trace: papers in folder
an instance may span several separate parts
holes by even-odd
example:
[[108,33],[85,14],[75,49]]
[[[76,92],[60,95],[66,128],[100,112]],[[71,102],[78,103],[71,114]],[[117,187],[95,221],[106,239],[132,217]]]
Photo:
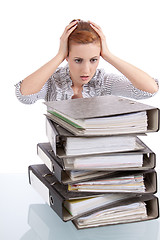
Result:
[[143,155],[140,153],[136,153],[138,154],[132,154],[106,155],[102,155],[104,154],[93,156],[95,155],[89,156],[82,156],[70,158],[67,158],[66,161],[68,164],[72,164],[74,169],[81,169],[81,170],[85,169],[89,169],[91,168],[97,170],[102,170],[105,168],[109,169],[120,168],[138,167],[142,167],[143,163]]
[[139,145],[137,141],[137,137],[136,136],[128,135],[120,135],[118,136],[113,136],[103,137],[103,136],[96,138],[98,137],[89,137],[91,138],[83,137],[68,137],[65,141],[65,142],[64,146],[66,155],[71,156],[78,155],[93,154],[100,153],[115,152],[132,151],[139,150],[142,146]]
[[77,183],[70,185],[68,185],[68,189],[69,191],[73,191],[96,192],[145,192],[145,188],[143,176],[142,174],[136,174],[138,175],[133,175],[127,176],[110,178],[84,182]]
[[97,226],[105,224],[111,224],[124,223],[129,222],[134,220],[139,221],[146,219],[147,219],[147,213],[146,209],[145,204],[144,202],[138,202],[130,204],[111,208],[96,212],[87,216],[81,217],[75,220],[76,224],[81,228],[84,226],[91,227]]
[[[147,130],[147,116],[146,111],[134,113],[124,114],[117,116],[91,118],[83,119],[73,119],[64,114],[60,113],[56,110],[48,112],[52,115],[49,116],[54,120],[59,119],[59,123],[62,123],[62,127],[66,127],[65,123],[66,123],[75,128],[75,132],[73,133],[76,133],[76,129],[80,130],[86,134],[91,135],[98,133],[96,134],[104,134],[102,133],[109,134],[118,134],[135,133],[139,133],[146,132]],[[73,131],[72,127],[70,130]]]
[[113,173],[110,171],[106,171],[108,172],[102,171],[93,171],[77,170],[70,170],[72,171],[67,171],[68,176],[70,177],[71,181],[76,181],[87,180],[89,178],[94,178],[102,176],[103,178],[103,175],[108,176],[106,175]]
[[110,204],[112,204],[120,200],[123,200],[129,198],[130,195],[128,194],[122,194],[118,193],[116,194],[106,194],[102,196],[86,198],[73,200],[67,200],[64,202],[64,206],[71,215],[74,216],[84,213],[93,209],[97,208]]
[[45,102],[48,112],[47,117],[49,118],[77,136],[90,136],[126,134],[136,133],[141,133],[154,131],[154,132],[159,130],[159,109],[139,102],[122,97],[111,95],[107,95],[105,96],[98,96],[90,98],[86,98],[72,99],[61,101],[55,101]]

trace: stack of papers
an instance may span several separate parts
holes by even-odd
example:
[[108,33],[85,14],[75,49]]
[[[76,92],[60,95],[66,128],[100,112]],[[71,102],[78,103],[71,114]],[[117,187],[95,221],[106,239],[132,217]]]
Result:
[[136,101],[121,97],[111,95],[88,98],[70,99],[71,100],[44,102],[47,106],[46,121],[46,132],[49,142],[45,143],[39,144],[37,153],[45,164],[39,165],[29,166],[29,178],[31,184],[63,221],[72,221],[78,229],[123,223],[127,223],[146,220],[154,219],[158,217],[158,199],[153,195],[157,190],[157,177],[155,169],[154,171],[156,157],[155,153],[138,138],[137,135],[151,132],[155,132],[159,130],[159,109]]
[[54,120],[58,118],[63,121],[64,121],[64,127],[66,123],[76,128],[81,130],[85,129],[85,133],[89,134],[93,133],[98,132],[99,134],[105,132],[105,134],[124,134],[130,132],[130,133],[145,132],[147,131],[147,125],[148,127],[147,120],[147,116],[146,111],[139,112],[135,113],[131,113],[123,115],[118,116],[104,117],[81,119],[74,119],[64,114],[59,112],[56,110],[48,112],[52,115],[50,115],[51,118],[52,116]]
[[[44,164],[39,164],[37,165],[33,165],[29,167],[29,181],[32,186],[40,193],[43,198],[58,215],[64,222],[71,220],[75,225],[79,229],[90,227],[107,225],[110,224],[126,223],[153,219],[158,218],[159,214],[158,209],[158,199],[154,195],[145,193],[146,194],[140,193],[127,193],[123,192],[119,193],[115,191],[112,193],[106,193],[100,192],[96,193],[90,192],[73,192],[67,191],[67,187],[58,182],[54,174],[51,173]],[[149,175],[147,177],[144,173],[144,178],[148,178],[148,180],[154,182],[153,176]],[[146,189],[148,188],[146,181]]]
[[108,169],[121,168],[142,167],[143,163],[143,156],[141,153],[138,153],[134,154],[130,154],[108,155],[104,155],[104,154],[93,156],[95,155],[89,156],[81,156],[77,157],[67,158],[66,159],[67,164],[72,164],[73,166],[73,168],[82,170],[84,169],[88,169],[103,170],[104,168]]
[[127,199],[129,196],[129,194],[122,194],[116,193],[118,194],[106,194],[102,196],[86,198],[74,200],[67,200],[64,202],[64,206],[71,215],[74,216],[84,213],[93,209],[101,207],[106,205],[109,204],[113,203],[120,200]]
[[76,191],[91,192],[89,191],[96,192],[145,192],[145,188],[143,176],[142,174],[138,174],[136,175],[132,175],[120,177],[102,179],[93,181],[82,182],[73,184],[72,185],[68,185],[68,190],[71,191]]
[[79,227],[80,228],[84,226],[90,227],[97,226],[105,224],[115,224],[120,223],[129,222],[134,220],[139,221],[146,219],[147,219],[147,213],[146,209],[145,204],[144,202],[138,202],[127,205],[124,205],[107,209],[100,211],[97,212],[84,217],[81,217],[75,220],[76,223]]
[[110,135],[140,133],[155,131],[159,129],[158,123],[157,119],[159,114],[156,108],[136,101],[121,97],[110,95],[105,96],[100,96],[89,98],[76,99],[72,100],[57,101],[45,102],[47,109],[48,113],[46,115],[52,120],[60,125],[74,134],[78,136],[89,136]]
[[72,171],[67,171],[67,175],[69,176],[72,181],[78,181],[84,179],[82,180],[89,178],[94,178],[102,176],[106,175],[105,176],[113,172],[106,171],[108,172],[102,171],[93,171],[77,170],[70,170]]
[[66,139],[65,146],[64,145],[66,155],[71,156],[73,156],[83,154],[83,155],[90,154],[113,152],[133,151],[138,149],[142,146],[137,145],[137,137],[135,136],[130,135],[122,136],[118,135],[120,136],[98,137],[100,138],[94,137],[69,137]]

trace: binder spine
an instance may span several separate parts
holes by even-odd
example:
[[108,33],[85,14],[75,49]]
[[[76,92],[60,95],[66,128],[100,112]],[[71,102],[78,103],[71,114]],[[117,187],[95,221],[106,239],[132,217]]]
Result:
[[157,108],[153,109],[147,110],[148,122],[148,126],[147,130],[149,130],[146,132],[158,132],[160,127],[160,120],[159,122],[160,116],[160,110]]
[[[32,186],[42,197],[47,204],[57,213],[59,217],[63,220],[63,207],[62,207],[64,199],[63,198],[59,192],[57,192],[54,188],[55,183],[56,185],[56,178],[52,177],[51,173],[50,176],[46,171],[46,175],[44,172],[42,176],[38,173],[36,169],[36,164],[34,169],[34,166],[29,166],[29,171],[28,169],[29,177],[29,182]],[[50,182],[45,178],[49,176],[50,178]],[[43,166],[42,167],[43,169]]]
[[40,194],[44,201],[50,205],[49,202],[49,190],[47,186],[43,184],[43,183],[34,173],[30,168],[29,171],[29,182],[36,191]]
[[49,200],[50,206],[58,215],[62,220],[64,220],[63,215],[63,201],[62,199],[54,189],[50,189],[49,192]]
[[[54,173],[55,176],[59,182],[62,182],[62,175],[64,171],[63,172],[63,167],[57,162],[54,158],[50,152],[51,151],[53,150],[47,150],[47,144],[49,143],[40,143],[38,144],[37,145],[37,154],[46,165],[51,172]],[[44,145],[46,145],[46,148],[44,148]]]
[[152,194],[158,193],[157,192],[157,174],[155,170],[154,169],[150,169],[152,170],[149,170],[144,173],[144,178],[145,180],[146,192],[144,193],[149,194],[147,193]]
[[48,138],[52,148],[56,156],[57,152],[57,137],[58,133],[57,133],[56,129],[52,128],[51,124],[50,123],[50,119],[49,121],[46,117],[46,134]]
[[154,169],[156,166],[156,154],[153,152],[152,152],[148,154],[148,162],[152,163],[151,164],[150,169]]
[[37,154],[43,162],[44,162],[48,169],[52,172],[54,172],[54,167],[51,160],[49,155],[45,149],[40,146],[43,144],[37,144]]

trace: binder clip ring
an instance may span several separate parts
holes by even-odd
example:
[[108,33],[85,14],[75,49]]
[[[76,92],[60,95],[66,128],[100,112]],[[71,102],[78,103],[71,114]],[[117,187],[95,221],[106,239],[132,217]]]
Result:
[[54,200],[52,196],[50,194],[49,199],[50,203],[53,207],[54,203]]

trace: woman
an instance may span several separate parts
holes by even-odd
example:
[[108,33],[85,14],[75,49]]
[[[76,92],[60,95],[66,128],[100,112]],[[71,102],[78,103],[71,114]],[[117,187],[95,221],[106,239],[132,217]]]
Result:
[[[60,39],[60,45],[59,50],[56,56],[38,70],[27,77],[16,85],[16,94],[19,100],[24,103],[29,104],[36,102],[39,99],[45,99],[46,101],[59,100],[64,100],[74,98],[101,96],[103,95],[110,94],[139,99],[151,97],[158,91],[158,81],[153,79],[146,73],[132,65],[113,55],[109,50],[107,46],[105,37],[100,27],[92,22],[86,22],[79,20],[73,20],[65,29]],[[108,74],[102,69],[97,69],[100,57],[112,65],[123,74],[119,76],[115,74]],[[64,67],[58,67],[66,58],[68,64]]]

